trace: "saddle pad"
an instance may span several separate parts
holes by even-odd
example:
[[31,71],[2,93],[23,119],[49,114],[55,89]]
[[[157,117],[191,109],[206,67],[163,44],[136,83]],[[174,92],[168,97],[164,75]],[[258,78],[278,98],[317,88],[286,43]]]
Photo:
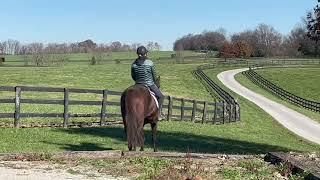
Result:
[[149,91],[151,96],[152,96],[156,103],[157,108],[159,108],[159,104],[154,92],[153,93],[150,89]]

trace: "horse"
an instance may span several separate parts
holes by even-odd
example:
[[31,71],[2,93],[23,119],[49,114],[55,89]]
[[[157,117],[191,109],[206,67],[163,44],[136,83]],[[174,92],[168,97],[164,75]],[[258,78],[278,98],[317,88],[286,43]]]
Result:
[[[155,101],[151,95],[149,90],[146,86],[137,84],[128,88],[122,93],[121,98],[121,111],[124,127],[124,131],[127,137],[129,151],[135,151],[136,147],[140,147],[140,151],[144,151],[144,143],[145,139],[144,135],[144,131],[143,129],[145,124],[151,124],[152,131],[152,135],[153,147],[155,153],[157,151],[156,144],[156,133],[157,129],[158,117],[159,110]],[[158,77],[156,81],[156,85],[160,88],[160,77]]]

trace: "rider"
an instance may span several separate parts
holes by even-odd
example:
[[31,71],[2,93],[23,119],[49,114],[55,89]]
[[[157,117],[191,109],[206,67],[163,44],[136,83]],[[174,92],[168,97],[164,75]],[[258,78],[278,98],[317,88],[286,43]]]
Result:
[[155,67],[153,63],[147,56],[148,50],[143,46],[141,46],[137,48],[137,53],[138,57],[133,63],[131,67],[131,75],[136,84],[141,84],[147,86],[153,92],[154,92],[156,97],[157,97],[159,104],[159,119],[162,119],[161,114],[162,106],[164,98],[164,96],[156,85],[155,83],[157,78]]

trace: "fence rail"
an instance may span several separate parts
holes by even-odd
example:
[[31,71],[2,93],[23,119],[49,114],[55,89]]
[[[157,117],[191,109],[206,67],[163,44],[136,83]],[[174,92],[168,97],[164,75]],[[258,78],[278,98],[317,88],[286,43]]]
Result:
[[320,103],[318,102],[313,101],[305,99],[301,97],[295,95],[281,88],[261,76],[256,72],[250,68],[248,71],[244,71],[243,74],[254,83],[267,90],[273,93],[279,97],[292,103],[302,107],[316,112],[320,112]]
[[239,121],[240,119],[240,106],[236,100],[227,92],[223,89],[206,75],[203,71],[203,70],[207,69],[211,69],[215,67],[215,65],[209,64],[205,65],[202,65],[197,68],[198,69],[194,71],[194,75],[206,86],[208,90],[212,92],[211,94],[216,97],[217,97],[215,94],[219,94],[218,95],[219,100],[220,98],[223,102],[225,107],[227,107],[223,110],[228,114],[229,114],[228,119],[231,121]]
[[[8,98],[0,99],[0,105],[14,105],[14,112],[0,112],[0,119],[8,119],[12,118],[13,120],[14,127],[20,127],[23,122],[21,119],[26,118],[61,118],[61,126],[65,127],[69,127],[73,125],[70,121],[70,118],[84,118],[88,117],[93,118],[100,118],[99,125],[101,126],[105,125],[109,121],[114,121],[109,118],[121,118],[120,109],[120,100],[121,92],[106,90],[82,89],[42,87],[19,86],[15,87],[7,86],[0,86],[0,92],[6,91],[7,93],[13,92],[14,98]],[[234,122],[234,117],[236,117],[235,112],[230,109],[229,105],[223,102],[214,102],[200,101],[166,96],[162,111],[165,112],[166,120],[170,121],[171,120],[188,121],[198,123],[225,124],[224,123]],[[35,105],[58,105],[63,106],[63,112],[59,113],[31,113],[21,112],[22,104],[30,106]],[[64,98],[58,99],[23,98],[25,92],[59,93]],[[100,107],[100,112],[87,114],[85,113],[71,113],[69,109],[70,105],[83,105]],[[70,100],[70,94],[80,94],[78,93],[95,94],[101,96],[100,100],[80,100]],[[113,96],[117,97],[118,101],[110,101],[108,96]],[[115,107],[118,109],[115,113],[108,110],[111,107]]]

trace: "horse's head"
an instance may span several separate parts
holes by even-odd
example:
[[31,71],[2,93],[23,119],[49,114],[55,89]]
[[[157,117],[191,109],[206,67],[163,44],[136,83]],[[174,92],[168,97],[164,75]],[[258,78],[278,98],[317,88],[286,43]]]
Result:
[[158,76],[155,82],[155,84],[159,89],[160,87],[160,76]]

